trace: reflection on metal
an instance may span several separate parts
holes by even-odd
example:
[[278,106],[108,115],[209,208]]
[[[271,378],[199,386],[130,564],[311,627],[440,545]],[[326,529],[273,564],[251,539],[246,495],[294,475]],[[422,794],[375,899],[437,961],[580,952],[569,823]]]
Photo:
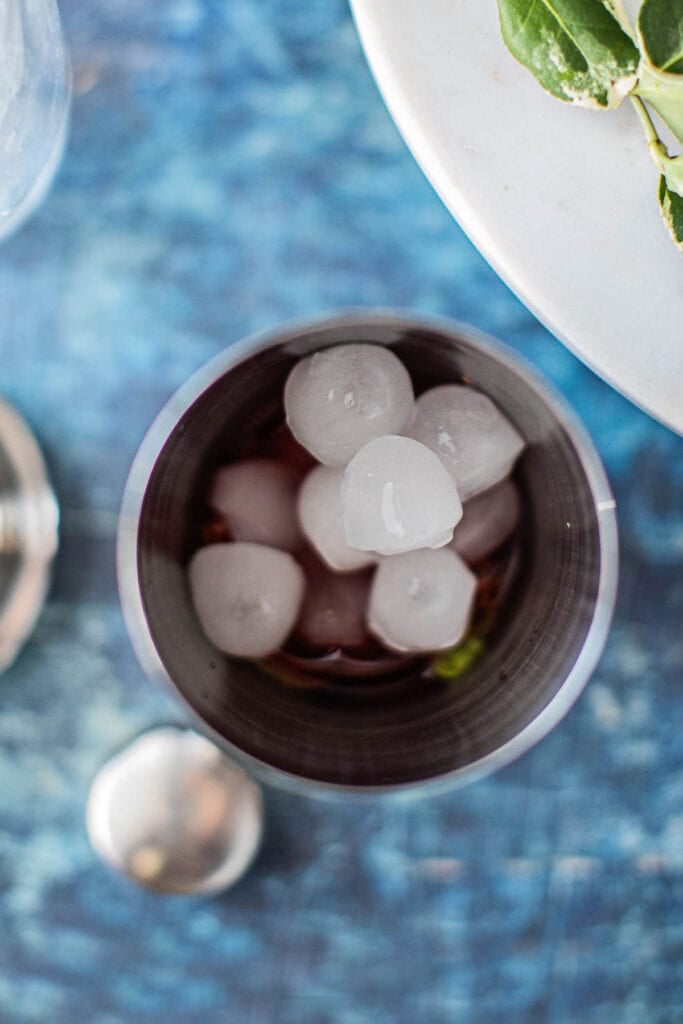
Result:
[[11,664],[33,627],[42,606],[48,586],[50,567],[57,548],[58,507],[49,482],[41,453],[28,427],[11,407],[0,399],[0,672]]
[[256,854],[262,834],[263,813],[261,791],[251,779],[208,740],[189,729],[168,726],[145,733],[108,761],[96,776],[90,790],[86,815],[89,838],[96,852],[110,866],[141,885],[161,893],[210,894],[230,887],[244,874]]

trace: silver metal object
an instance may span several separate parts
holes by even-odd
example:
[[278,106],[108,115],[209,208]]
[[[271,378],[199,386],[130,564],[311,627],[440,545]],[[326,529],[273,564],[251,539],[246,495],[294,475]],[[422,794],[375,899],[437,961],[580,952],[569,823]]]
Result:
[[27,425],[8,404],[0,400],[0,672],[8,667],[15,658],[32,629],[43,604],[49,581],[50,566],[57,549],[58,539],[58,506],[48,479],[44,462],[37,444]]
[[[118,576],[124,616],[139,659],[149,675],[166,682],[210,739],[270,781],[296,789],[332,794],[434,789],[461,785],[512,762],[556,726],[580,694],[595,667],[608,634],[617,587],[618,555],[615,502],[599,457],[587,433],[560,395],[517,354],[472,328],[446,320],[401,313],[361,310],[283,327],[233,345],[198,371],[171,399],[150,429],[133,464],[123,500],[118,537]],[[369,342],[390,346],[407,367],[418,391],[445,382],[466,381],[488,394],[524,437],[527,447],[515,471],[525,508],[520,529],[520,571],[496,628],[486,639],[485,650],[464,679],[447,686],[425,685],[419,665],[401,688],[384,685],[355,692],[344,680],[323,692],[285,685],[251,661],[224,657],[203,635],[190,599],[186,578],[189,527],[197,518],[197,493],[208,472],[253,432],[282,419],[282,389],[295,360],[327,346],[348,342]]]
[[260,788],[212,743],[192,730],[170,726],[144,733],[106,763],[94,779],[89,793],[86,815],[88,833],[93,848],[106,863],[135,882],[162,894],[213,894],[234,885],[246,871],[258,850],[262,833],[263,809]]

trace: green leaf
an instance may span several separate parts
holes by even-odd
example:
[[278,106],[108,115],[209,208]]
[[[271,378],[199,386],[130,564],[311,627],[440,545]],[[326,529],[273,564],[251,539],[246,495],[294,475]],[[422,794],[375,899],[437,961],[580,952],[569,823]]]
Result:
[[635,85],[640,55],[637,47],[620,23],[620,0],[498,0],[501,28],[504,39],[513,56],[531,71],[548,92],[565,101],[590,108],[612,108],[618,106]]
[[660,142],[658,146],[651,147],[651,151],[655,162],[666,181],[666,186],[669,191],[676,194],[679,198],[683,198],[683,155],[672,157],[669,156],[664,145]]
[[664,72],[677,75],[683,75],[683,0],[644,0],[638,17],[638,30],[645,56],[652,67]]
[[472,636],[456,647],[437,656],[432,663],[432,670],[437,678],[446,681],[454,680],[462,676],[478,658],[484,649],[484,642],[478,637]]
[[683,250],[683,198],[668,187],[666,179],[662,174],[659,184],[659,202],[663,218],[674,242],[679,249]]
[[669,128],[678,141],[683,144],[683,76],[659,71],[650,67],[644,61],[641,65],[639,81],[634,93],[649,103]]
[[604,0],[605,4],[619,23],[624,31],[628,34],[631,39],[636,40],[636,36],[629,22],[622,0]]

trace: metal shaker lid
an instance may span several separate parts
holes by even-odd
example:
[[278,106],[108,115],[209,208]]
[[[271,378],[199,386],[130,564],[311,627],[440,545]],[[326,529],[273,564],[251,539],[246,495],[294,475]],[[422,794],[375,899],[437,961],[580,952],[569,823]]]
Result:
[[92,783],[87,803],[86,824],[92,847],[105,863],[138,884],[161,894],[212,895],[234,885],[249,868],[258,850],[262,834],[264,811],[260,787],[208,739],[192,730],[172,725],[148,730],[115,755],[100,769]]
[[44,461],[36,441],[27,425],[13,408],[0,398],[0,673],[13,662],[33,628],[44,601],[49,581],[50,567],[58,546],[58,508],[55,496],[48,479]]

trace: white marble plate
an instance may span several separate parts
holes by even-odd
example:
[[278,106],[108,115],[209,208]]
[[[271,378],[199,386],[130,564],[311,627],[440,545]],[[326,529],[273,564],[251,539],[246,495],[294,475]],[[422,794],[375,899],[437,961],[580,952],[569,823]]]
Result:
[[650,162],[639,125],[629,103],[612,113],[587,111],[568,106],[546,95],[530,74],[513,60],[500,38],[496,0],[351,0],[356,21],[372,68],[390,110],[418,161],[450,210],[493,267],[550,330],[605,379],[661,421],[683,434],[683,254],[675,249],[661,221],[656,198],[657,174]]

